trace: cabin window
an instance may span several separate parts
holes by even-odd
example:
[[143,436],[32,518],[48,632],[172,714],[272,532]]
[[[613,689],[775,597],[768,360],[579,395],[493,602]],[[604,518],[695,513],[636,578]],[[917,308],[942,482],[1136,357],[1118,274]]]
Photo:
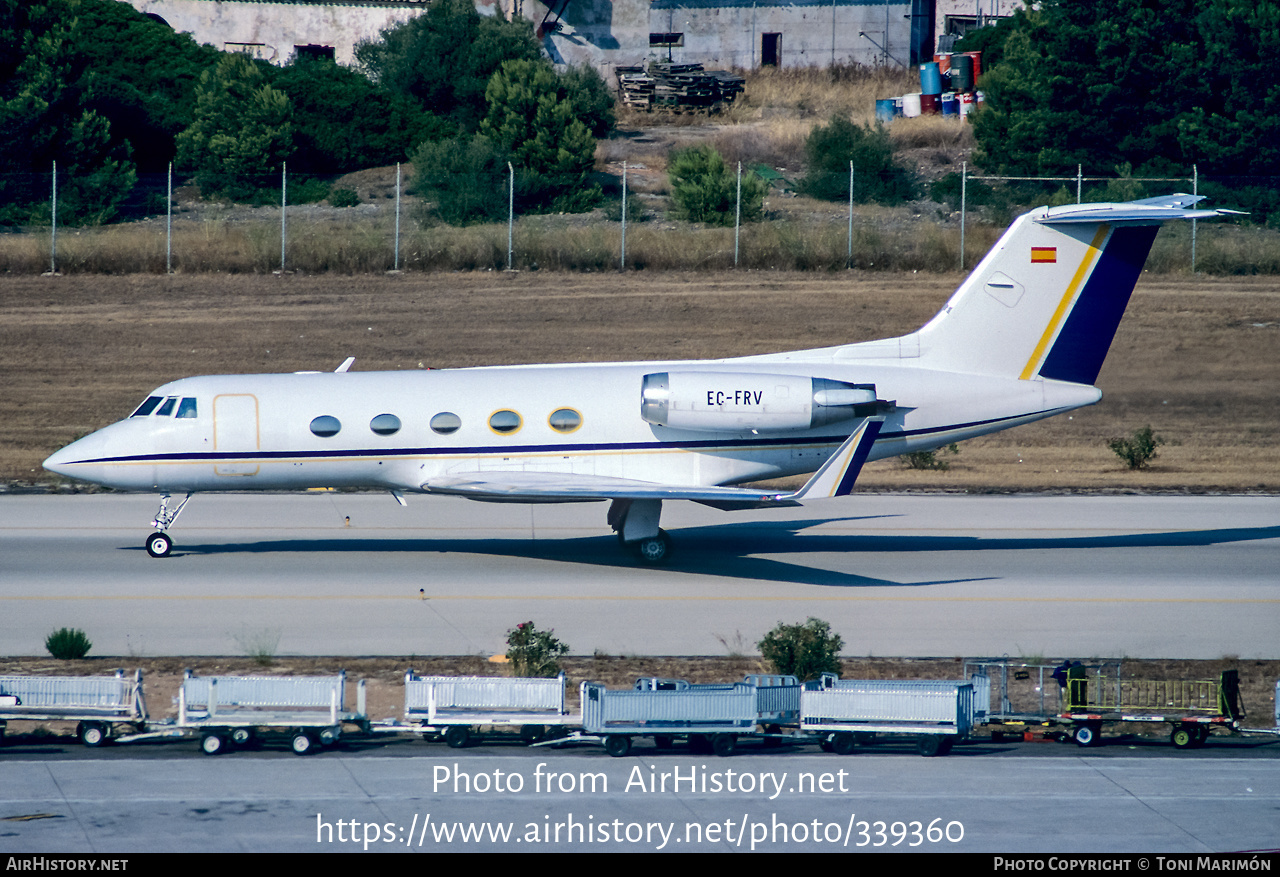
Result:
[[397,416],[387,413],[375,416],[370,423],[370,429],[376,434],[382,436],[387,436],[392,435],[399,431],[402,425],[401,421]]
[[319,437],[330,437],[337,434],[341,428],[340,421],[335,417],[327,415],[322,415],[313,419],[310,424],[310,429],[312,433]]
[[171,415],[177,402],[177,397],[168,397],[156,412],[156,416],[164,416],[166,417]]
[[504,409],[496,412],[489,418],[489,426],[494,432],[505,435],[514,434],[522,427],[522,419],[519,414],[511,410]]
[[130,417],[141,417],[149,415],[163,399],[163,397],[155,396],[151,396],[146,399],[135,411]]
[[438,434],[447,435],[454,433],[461,427],[461,419],[455,414],[451,412],[441,412],[432,417],[430,424],[431,429]]
[[193,397],[184,397],[180,403],[176,414],[176,418],[181,419],[193,419],[197,418],[197,400]]
[[562,408],[553,412],[549,418],[549,424],[555,430],[562,433],[570,433],[575,431],[582,425],[582,415],[577,411],[570,408]]

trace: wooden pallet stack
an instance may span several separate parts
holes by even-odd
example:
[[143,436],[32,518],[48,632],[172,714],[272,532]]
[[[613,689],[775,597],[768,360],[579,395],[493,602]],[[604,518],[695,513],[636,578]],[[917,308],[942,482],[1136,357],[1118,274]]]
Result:
[[745,79],[738,74],[721,70],[704,70],[701,64],[678,64],[667,62],[653,62],[646,68],[639,66],[620,66],[614,69],[618,80],[620,99],[624,105],[645,110],[657,108],[677,111],[690,110],[710,110],[733,102],[743,90]]

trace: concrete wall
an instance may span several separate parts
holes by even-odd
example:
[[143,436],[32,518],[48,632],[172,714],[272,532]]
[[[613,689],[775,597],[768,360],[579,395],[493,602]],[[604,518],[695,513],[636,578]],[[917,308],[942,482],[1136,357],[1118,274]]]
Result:
[[[777,34],[778,64],[783,67],[823,66],[833,63],[885,64],[899,65],[908,61],[909,3],[885,3],[878,0],[822,0],[642,0],[572,0],[563,15],[561,31],[549,35],[545,41],[554,59],[572,63],[592,63],[602,67],[614,64],[640,64],[652,58],[667,59],[668,48],[650,48],[649,33],[682,33],[682,45],[670,46],[670,59],[678,63],[702,63],[710,67],[751,68],[762,64],[764,34]],[[525,0],[524,13],[538,23],[547,7],[536,0]],[[881,47],[888,47],[887,59]]]
[[[750,68],[761,64],[764,34],[776,34],[779,67],[822,66],[833,63],[904,65],[908,59],[910,3],[877,0],[625,0],[570,0],[557,30],[544,37],[544,46],[556,62],[590,64],[610,78],[613,64],[642,64],[651,58],[667,59],[666,47],[650,49],[650,33],[681,33],[683,45],[671,46],[670,59],[679,63],[702,63],[710,67]],[[199,41],[225,50],[244,50],[279,64],[289,63],[298,45],[332,46],[337,62],[352,65],[354,45],[377,37],[381,30],[422,13],[424,2],[338,3],[327,4],[256,2],[236,0],[128,0],[139,11],[158,15],[177,31],[190,33]],[[538,0],[475,0],[481,14],[516,13],[540,24],[549,8]]]
[[336,62],[347,65],[354,63],[354,46],[359,42],[376,38],[382,30],[421,14],[426,3],[408,2],[375,4],[341,3],[326,4],[251,2],[211,0],[128,0],[140,12],[158,15],[176,31],[191,33],[197,41],[225,50],[242,50],[279,64],[289,63],[297,46],[316,45],[333,47]]

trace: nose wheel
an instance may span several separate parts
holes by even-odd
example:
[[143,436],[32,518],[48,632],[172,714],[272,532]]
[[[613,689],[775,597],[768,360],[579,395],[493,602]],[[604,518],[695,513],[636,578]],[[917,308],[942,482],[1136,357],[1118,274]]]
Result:
[[145,546],[148,553],[151,557],[160,558],[167,557],[171,553],[173,545],[171,538],[164,533],[160,532],[156,532],[149,537]]

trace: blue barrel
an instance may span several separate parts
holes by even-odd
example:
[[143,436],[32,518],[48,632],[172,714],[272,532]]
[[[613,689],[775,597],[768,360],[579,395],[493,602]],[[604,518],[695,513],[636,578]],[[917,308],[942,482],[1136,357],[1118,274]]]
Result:
[[947,116],[959,116],[959,100],[957,95],[951,91],[943,94],[941,99],[942,115]]
[[939,64],[935,62],[929,62],[920,65],[921,93],[925,95],[939,95],[942,91]]
[[878,122],[891,122],[894,116],[894,109],[895,101],[891,97],[890,99],[877,99],[875,106],[875,117]]

